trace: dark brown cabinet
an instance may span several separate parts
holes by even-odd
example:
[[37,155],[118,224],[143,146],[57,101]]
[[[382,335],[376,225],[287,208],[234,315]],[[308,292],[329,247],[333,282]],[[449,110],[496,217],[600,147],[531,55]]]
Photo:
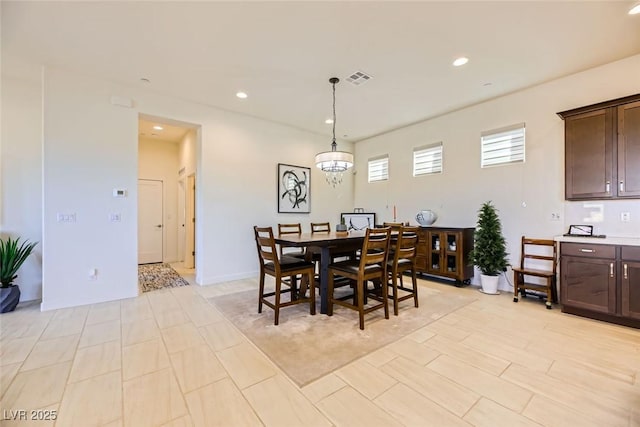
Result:
[[615,273],[616,263],[614,246],[592,245],[587,244],[583,245],[568,243],[562,243],[561,248],[561,303],[565,306],[569,306],[597,312],[614,314],[616,310],[616,286]]
[[622,246],[621,251],[621,312],[623,316],[635,319],[640,320],[640,247]]
[[570,243],[562,242],[560,248],[560,299],[562,306],[562,311],[583,316],[636,327],[640,327],[640,247],[596,244]]
[[557,113],[565,122],[565,199],[572,200],[626,198],[640,198],[640,94],[631,96]]
[[456,284],[468,283],[473,275],[473,266],[469,265],[469,253],[473,247],[473,238],[474,228],[456,228],[420,227],[416,261],[417,270],[424,274],[447,278],[455,280]]

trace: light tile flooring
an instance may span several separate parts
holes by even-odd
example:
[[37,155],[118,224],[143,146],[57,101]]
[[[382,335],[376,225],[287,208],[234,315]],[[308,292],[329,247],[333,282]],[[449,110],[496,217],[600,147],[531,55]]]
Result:
[[[513,304],[510,295],[486,296],[471,287],[461,289],[428,281],[423,284],[447,293],[464,293],[476,301],[377,351],[299,389],[205,299],[214,296],[258,287],[255,279],[205,287],[191,286],[147,293],[133,299],[40,313],[38,304],[22,303],[15,312],[0,316],[0,388],[2,425],[100,426],[444,426],[640,426],[640,331],[563,314],[556,308],[548,312],[536,298]],[[11,421],[22,410],[40,410],[40,416],[57,411],[57,421],[31,421]]]

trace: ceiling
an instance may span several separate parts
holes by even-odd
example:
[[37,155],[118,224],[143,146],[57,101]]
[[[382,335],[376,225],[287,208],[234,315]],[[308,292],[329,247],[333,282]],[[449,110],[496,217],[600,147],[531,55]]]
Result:
[[[331,116],[331,87],[327,79],[335,75],[342,80],[336,87],[337,138],[356,141],[550,80],[640,53],[640,16],[626,14],[635,1],[539,1],[345,2],[240,2],[14,2],[2,0],[2,72],[19,72],[19,64],[42,64],[63,67],[127,85],[144,86],[148,90],[284,124],[324,135],[331,135],[331,126],[324,121]],[[369,81],[356,87],[344,80],[358,70],[373,76]],[[469,64],[453,68],[453,59],[467,55]],[[237,91],[245,91],[249,98],[242,100],[235,96]]]
[[171,124],[168,121],[159,119],[154,119],[145,117],[143,118],[139,118],[138,123],[138,133],[139,137],[160,141],[179,143],[182,141],[189,129],[184,127]]

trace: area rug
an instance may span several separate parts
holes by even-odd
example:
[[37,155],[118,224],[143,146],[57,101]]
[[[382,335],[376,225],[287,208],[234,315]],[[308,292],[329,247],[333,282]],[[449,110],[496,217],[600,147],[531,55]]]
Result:
[[399,315],[395,317],[390,303],[390,318],[385,320],[382,310],[365,315],[365,331],[359,329],[357,312],[336,305],[332,317],[319,313],[314,316],[309,315],[308,306],[301,304],[281,309],[279,326],[274,326],[274,312],[269,308],[264,306],[262,315],[257,313],[258,289],[210,298],[211,302],[250,340],[291,378],[297,385],[301,387],[349,363],[405,336],[442,317],[474,301],[471,297],[446,293],[424,286],[419,286],[419,308],[414,308],[412,300],[401,302]]
[[159,289],[176,287],[189,285],[189,283],[183,278],[167,263],[159,263],[157,264],[147,264],[138,266],[139,282],[139,287],[141,292],[146,292]]

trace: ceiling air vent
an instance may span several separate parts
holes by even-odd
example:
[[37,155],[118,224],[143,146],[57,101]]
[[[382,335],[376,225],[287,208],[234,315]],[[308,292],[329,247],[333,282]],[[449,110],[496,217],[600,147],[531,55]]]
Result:
[[353,84],[354,85],[358,86],[363,84],[373,78],[369,75],[365,73],[360,71],[356,71],[346,79],[346,81]]

